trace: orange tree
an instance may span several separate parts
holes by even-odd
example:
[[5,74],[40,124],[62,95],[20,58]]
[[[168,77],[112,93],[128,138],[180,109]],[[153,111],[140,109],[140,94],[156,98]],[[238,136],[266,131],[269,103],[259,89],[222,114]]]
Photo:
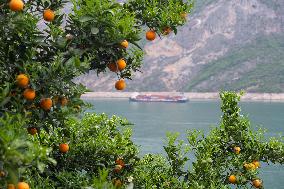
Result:
[[[75,77],[90,70],[96,70],[98,74],[102,72],[110,71],[117,75],[117,80],[113,86],[118,90],[123,90],[126,86],[125,79],[131,79],[133,72],[139,71],[143,55],[139,42],[144,30],[148,30],[145,34],[146,39],[153,41],[157,36],[166,35],[172,31],[177,32],[177,27],[184,24],[186,20],[186,15],[192,9],[192,1],[172,0],[130,0],[120,4],[113,0],[89,0],[69,1],[57,0],[53,1],[47,0],[36,1],[26,0],[0,0],[0,118],[6,120],[10,115],[20,114],[25,121],[25,124],[17,124],[25,129],[31,136],[28,140],[36,143],[39,141],[42,145],[53,148],[52,158],[59,161],[69,156],[65,153],[72,150],[67,142],[72,141],[72,131],[66,125],[70,117],[79,112],[84,104],[79,98],[86,90],[84,86],[76,84],[71,80]],[[3,182],[7,184],[6,180],[10,180],[13,169],[10,169],[5,158],[1,158],[0,162],[5,170],[9,169],[10,173],[5,175]],[[64,166],[60,168],[50,164],[47,172],[39,176],[50,176],[55,179],[54,174],[47,174],[55,170],[64,170]],[[1,156],[5,157],[9,150],[1,152]],[[37,169],[30,168],[31,175],[35,173]],[[122,165],[118,163],[115,170],[120,170]],[[53,187],[62,187],[59,182]],[[119,181],[115,179],[116,186],[120,185]],[[6,145],[4,141],[1,147]],[[58,146],[61,154],[58,154]],[[17,167],[23,167],[20,163]],[[116,154],[125,154],[121,152]],[[29,161],[32,167],[33,163]],[[72,172],[73,176],[77,174]]]
[[[96,0],[63,1],[59,0],[54,1],[44,0],[40,1],[0,0],[0,52],[1,106],[0,113],[7,112],[19,112],[30,118],[30,123],[27,127],[35,129],[39,132],[43,129],[47,130],[51,128],[64,126],[64,120],[72,113],[76,113],[83,104],[79,97],[85,90],[84,86],[74,84],[72,79],[90,69],[95,70],[99,73],[110,70],[118,75],[118,81],[114,83],[114,87],[119,90],[123,90],[126,86],[125,79],[131,79],[132,72],[138,71],[141,65],[143,53],[138,44],[143,30],[149,28],[153,40],[156,35],[160,35],[164,32],[177,31],[177,27],[185,23],[185,14],[191,11],[192,1],[172,0],[128,1],[121,3],[111,0],[104,1]],[[147,39],[150,36],[147,31]]]
[[[231,92],[222,92],[220,95],[222,102],[221,109],[223,113],[222,119],[219,127],[213,128],[210,133],[206,136],[201,132],[197,131],[188,131],[187,144],[182,141],[177,141],[178,134],[172,134],[168,136],[168,143],[164,148],[167,154],[166,158],[159,156],[148,155],[141,160],[135,168],[135,180],[137,188],[157,188],[182,188],[199,189],[208,188],[212,189],[221,188],[264,188],[263,182],[259,175],[261,168],[261,162],[284,164],[284,147],[283,138],[273,138],[266,140],[263,134],[263,130],[256,131],[251,128],[249,119],[240,114],[240,108],[238,104],[241,95]],[[189,164],[189,156],[190,152],[195,158],[191,160],[191,169],[186,170],[185,165]]]

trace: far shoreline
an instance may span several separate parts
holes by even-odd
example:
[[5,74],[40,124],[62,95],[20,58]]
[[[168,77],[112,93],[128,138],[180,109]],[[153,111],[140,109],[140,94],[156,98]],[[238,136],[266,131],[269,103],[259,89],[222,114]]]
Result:
[[[190,100],[219,100],[219,93],[211,92],[213,93],[208,93],[188,92],[184,93],[176,92],[87,92],[81,96],[81,99],[85,100],[100,99],[127,99],[135,94],[139,93],[140,94],[145,94],[166,95],[181,95],[181,94],[185,96]],[[284,101],[284,93],[246,93],[242,96],[241,100],[244,101]]]

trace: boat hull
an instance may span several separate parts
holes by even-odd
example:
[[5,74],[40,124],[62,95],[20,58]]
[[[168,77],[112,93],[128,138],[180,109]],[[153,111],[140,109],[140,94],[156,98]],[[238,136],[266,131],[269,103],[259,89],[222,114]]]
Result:
[[169,97],[165,98],[151,98],[151,96],[148,96],[144,98],[130,97],[129,100],[133,102],[164,102],[179,103],[185,103],[189,101],[188,99],[184,97],[180,98],[176,99],[178,98],[173,98]]

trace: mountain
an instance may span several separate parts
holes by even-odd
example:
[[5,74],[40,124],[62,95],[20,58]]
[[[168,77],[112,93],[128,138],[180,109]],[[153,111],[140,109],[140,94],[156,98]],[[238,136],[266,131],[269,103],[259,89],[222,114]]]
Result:
[[[153,42],[147,42],[145,46],[145,53],[144,64],[141,70],[144,73],[137,73],[132,81],[127,82],[127,91],[181,91],[204,92],[216,92],[220,90],[238,90],[243,89],[249,92],[284,92],[284,1],[274,0],[198,0],[195,6],[195,10],[188,18],[188,23],[180,29],[177,35],[172,34],[168,37],[162,39],[158,39]],[[114,87],[115,77],[113,73],[100,74],[98,78],[95,73],[91,72],[76,79],[76,81],[84,84],[90,89],[94,91],[114,91]]]

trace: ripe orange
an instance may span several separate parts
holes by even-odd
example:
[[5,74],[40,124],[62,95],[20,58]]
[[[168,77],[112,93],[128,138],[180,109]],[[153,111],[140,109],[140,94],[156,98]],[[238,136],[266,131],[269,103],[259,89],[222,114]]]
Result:
[[55,16],[54,10],[53,12],[51,9],[46,9],[45,11],[44,9],[43,17],[45,21],[52,22],[54,20]]
[[155,31],[151,30],[150,30],[146,32],[146,39],[150,41],[151,41],[155,40],[156,36],[156,35]]
[[241,150],[241,148],[237,146],[235,147],[234,148],[234,152],[237,154],[239,154]]
[[117,69],[117,64],[115,63],[110,63],[106,66],[108,67],[110,71],[115,72],[117,72],[118,68]]
[[126,84],[124,80],[122,79],[118,80],[115,84],[115,88],[118,90],[124,90],[126,86]]
[[14,184],[8,184],[8,189],[16,189],[16,188]]
[[60,101],[61,106],[66,106],[68,102],[68,99],[66,97],[62,97]]
[[28,127],[30,128],[27,128],[29,134],[33,135],[37,134],[37,128],[33,127]]
[[5,177],[6,175],[6,173],[5,172],[1,170],[0,173],[0,177]]
[[186,19],[187,17],[187,13],[184,12],[180,14],[180,15],[182,19]]
[[30,100],[30,101],[34,99],[36,96],[35,90],[28,88],[30,89],[25,89],[25,92],[24,90],[23,95],[26,100]]
[[254,164],[256,168],[260,168],[260,162],[256,160],[255,159],[252,163]]
[[233,184],[236,184],[237,183],[237,179],[235,175],[230,175],[229,178],[229,182]]
[[52,100],[49,98],[45,98],[41,99],[40,103],[40,107],[44,110],[47,111],[51,109],[52,105]]
[[16,188],[21,189],[29,189],[30,188],[28,184],[25,182],[19,182],[18,185],[18,187]]
[[26,88],[28,86],[29,82],[29,77],[28,79],[27,75],[23,74],[19,74],[16,79],[16,83],[19,87],[24,88]]
[[119,59],[116,64],[117,64],[118,70],[121,71],[125,69],[126,65],[126,63],[124,59]]
[[262,186],[262,181],[258,179],[254,179],[256,180],[253,180],[253,186],[256,188],[261,188]]
[[245,169],[248,170],[255,170],[256,168],[256,166],[252,163],[245,163],[244,166]]
[[17,11],[22,11],[24,7],[24,2],[21,0],[11,0],[9,3],[9,7],[11,10],[16,12]]
[[120,165],[115,165],[114,172],[119,173],[122,169],[123,167]]
[[172,29],[169,27],[165,27],[163,30],[163,35],[167,35],[171,33]]
[[121,180],[119,179],[115,179],[114,182],[115,187],[121,187],[123,184]]
[[124,48],[128,48],[129,44],[127,40],[125,40],[121,42],[120,45]]
[[59,151],[62,153],[67,153],[69,150],[69,145],[65,143],[63,143],[59,145]]
[[124,161],[122,160],[124,159],[118,158],[117,158],[115,162],[116,162],[116,164],[121,166],[124,167],[125,165]]

